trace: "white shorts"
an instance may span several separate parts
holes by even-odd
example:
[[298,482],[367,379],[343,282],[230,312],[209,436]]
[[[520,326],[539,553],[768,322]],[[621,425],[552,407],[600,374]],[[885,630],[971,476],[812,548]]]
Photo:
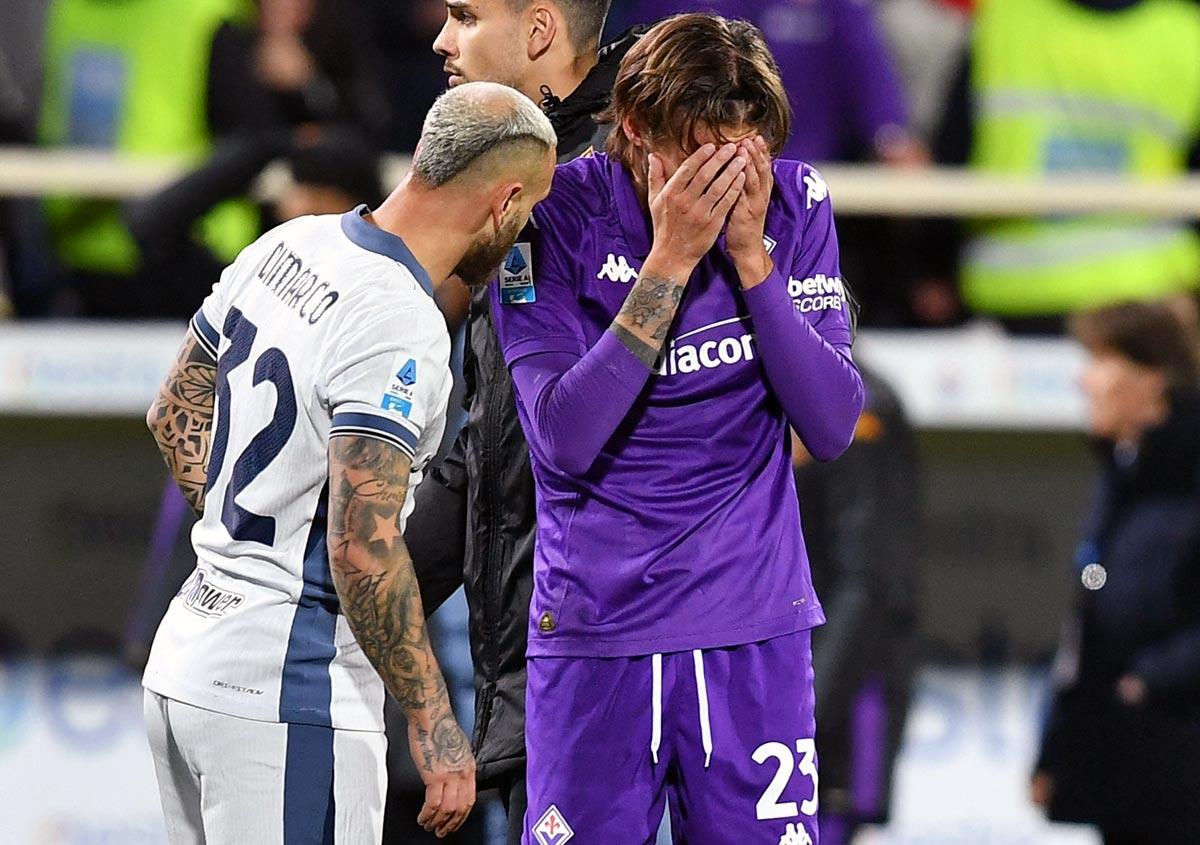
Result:
[[386,741],[384,733],[340,730],[317,726],[255,721],[204,710],[145,691],[144,713],[169,840],[174,845],[206,845],[318,843],[381,843],[386,785]]

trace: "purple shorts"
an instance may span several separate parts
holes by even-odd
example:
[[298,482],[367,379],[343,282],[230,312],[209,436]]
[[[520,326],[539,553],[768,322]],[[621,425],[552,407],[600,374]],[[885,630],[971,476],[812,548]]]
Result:
[[632,658],[531,658],[528,662],[526,741],[528,754],[528,806],[522,845],[653,845],[668,799],[674,842],[695,845],[817,845],[817,769],[812,662],[809,631],[742,646]]

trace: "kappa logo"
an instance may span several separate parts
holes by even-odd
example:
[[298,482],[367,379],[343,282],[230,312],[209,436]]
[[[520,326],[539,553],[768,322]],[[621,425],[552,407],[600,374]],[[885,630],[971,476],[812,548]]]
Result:
[[806,186],[806,208],[811,209],[815,203],[819,203],[825,200],[828,196],[828,186],[820,174],[815,171],[811,171],[805,175],[803,180]]
[[534,827],[533,832],[540,845],[562,845],[572,839],[575,834],[555,805],[551,805]]
[[789,823],[779,842],[779,845],[813,845],[813,840],[802,823]]
[[613,282],[628,284],[636,281],[639,275],[639,271],[630,266],[626,257],[609,253],[605,263],[597,275],[597,279],[606,279]]
[[802,823],[789,823],[779,842],[779,845],[813,845],[813,840]]
[[530,243],[518,243],[513,246],[499,272],[499,281],[502,304],[523,304],[536,302],[536,291],[534,286]]

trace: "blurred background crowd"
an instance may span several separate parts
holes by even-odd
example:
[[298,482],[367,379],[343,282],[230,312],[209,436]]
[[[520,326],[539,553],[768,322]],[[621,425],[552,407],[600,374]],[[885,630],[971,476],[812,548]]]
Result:
[[[1034,801],[1065,822],[1135,818],[1129,837],[1107,829],[1105,842],[1193,842],[1146,831],[1136,818],[1172,818],[1200,784],[1200,409],[1196,396],[1200,243],[1195,220],[1123,213],[939,218],[909,214],[840,216],[841,262],[871,348],[907,353],[898,364],[869,356],[872,400],[850,453],[831,467],[795,460],[811,555],[830,624],[816,640],[824,823],[828,841],[892,843],[1092,843],[1090,830],[1044,826]],[[0,7],[0,379],[19,376],[5,365],[5,333],[46,323],[68,341],[95,319],[133,321],[186,319],[238,250],[279,221],[379,202],[397,158],[412,153],[426,109],[444,88],[443,59],[431,49],[447,13],[439,0],[8,0]],[[1180,180],[1200,164],[1200,3],[1166,0],[615,0],[605,38],[679,11],[712,10],[758,23],[775,52],[798,118],[786,156],[824,165],[871,165],[912,176],[942,166],[1019,181],[1072,177],[1124,186]],[[191,566],[182,507],[135,424],[76,413],[70,423],[46,414],[0,415],[0,560],[17,585],[0,600],[0,797],[24,779],[47,784],[67,764],[98,798],[37,820],[33,842],[158,842],[148,765],[141,782],[150,802],[105,815],[104,762],[87,754],[141,748],[120,707],[166,601]],[[950,329],[971,333],[982,321],[1022,344],[1010,349],[1022,361],[993,383],[977,362],[943,362],[916,374],[944,397],[1004,391],[1051,403],[1074,395],[1078,420],[940,422],[909,410],[899,377]],[[118,198],[5,188],[3,148],[90,151],[188,161],[184,174],[156,189]],[[451,602],[436,617],[444,663],[457,680],[462,714],[471,713],[472,682],[462,602]],[[414,842],[420,784],[397,748],[388,841]],[[486,801],[460,842],[488,842],[503,825]],[[1148,748],[1165,761],[1161,772],[1121,769]],[[122,658],[112,671],[69,663],[80,653]],[[45,749],[64,736],[84,750],[64,763]],[[1116,581],[1100,589],[1079,580],[1090,564]],[[117,691],[100,706],[95,691]]]
[[[4,203],[0,281],[5,313],[21,316],[151,317],[187,315],[221,263],[274,221],[376,197],[380,155],[411,152],[424,111],[444,85],[442,59],[430,49],[446,15],[438,0],[203,0],[180,12],[173,3],[90,0],[9,0],[0,32],[0,142],[209,160],[195,176],[163,194],[121,202],[62,196]],[[1115,22],[1140,3],[1130,0],[1025,1],[996,4],[973,33],[970,0],[720,0],[701,6],[756,21],[775,50],[799,118],[786,156],[819,163],[876,163],[905,170],[947,164],[1022,178],[1079,173],[1156,181],[1185,173],[1194,165],[1200,82],[1196,77],[1190,3],[1181,11],[1140,14],[1137,26]],[[983,314],[1022,331],[1061,331],[1061,317],[1075,308],[1128,295],[1151,296],[1192,287],[1200,265],[1200,244],[1188,226],[1123,219],[968,221],[859,217],[842,220],[844,269],[863,306],[864,327],[947,326]],[[689,0],[616,0],[607,33],[697,7]],[[290,162],[292,180],[268,204],[247,199],[262,168],[279,158]],[[1094,129],[1089,138],[1062,136],[1043,151],[1032,142],[1057,112]],[[1166,44],[1153,33],[1171,15],[1181,16]],[[1098,19],[1078,27],[1080,14]],[[1055,35],[1070,23],[1071,37]]]

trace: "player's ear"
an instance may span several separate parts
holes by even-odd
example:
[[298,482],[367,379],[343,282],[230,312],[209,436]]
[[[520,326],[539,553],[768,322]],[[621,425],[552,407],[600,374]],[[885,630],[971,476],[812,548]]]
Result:
[[640,148],[644,146],[644,138],[641,130],[634,121],[632,117],[627,116],[622,121],[621,126],[621,130],[629,141],[636,147]]
[[518,182],[504,184],[497,190],[492,208],[492,218],[497,231],[501,231],[505,220],[512,214],[524,192],[524,185]]
[[530,33],[527,46],[528,57],[531,61],[536,60],[545,54],[550,49],[559,33],[559,22],[552,8],[542,3],[534,3],[530,10],[529,25],[528,29]]

